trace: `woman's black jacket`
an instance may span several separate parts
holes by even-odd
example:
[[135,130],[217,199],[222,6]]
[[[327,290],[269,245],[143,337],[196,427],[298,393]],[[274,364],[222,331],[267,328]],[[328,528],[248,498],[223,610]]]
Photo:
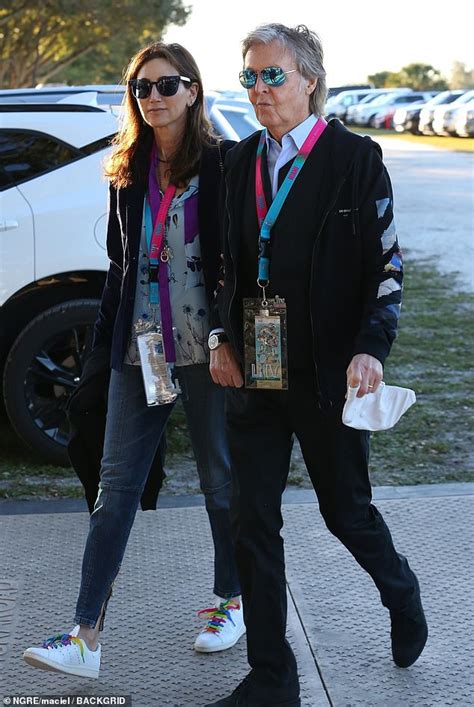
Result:
[[[86,363],[80,383],[70,400],[68,410],[71,432],[68,449],[71,462],[84,488],[89,511],[92,512],[98,489],[100,467],[104,438],[110,368],[121,369],[130,333],[133,312],[139,243],[141,234],[144,192],[144,187],[137,185],[122,189],[109,188],[109,213],[107,235],[107,247],[110,263],[94,333],[93,350]],[[198,208],[201,250],[206,291],[211,306],[221,264],[221,253],[218,215],[219,195],[225,154],[236,143],[224,141],[218,146],[206,148],[202,155],[199,176],[199,195]],[[164,477],[165,436],[155,456],[140,504],[144,510],[156,508],[157,497]]]
[[[107,233],[107,249],[110,265],[95,326],[93,348],[105,344],[111,348],[111,368],[121,370],[129,339],[133,315],[139,246],[142,226],[143,202],[145,193],[143,184],[137,184],[119,190],[111,186],[109,190],[109,215]],[[204,149],[201,159],[199,174],[199,193],[198,206],[199,232],[204,278],[208,302],[212,305],[221,263],[221,251],[218,210],[220,189],[223,169],[222,162],[227,152],[235,143],[231,141],[222,141],[218,147],[214,145]]]

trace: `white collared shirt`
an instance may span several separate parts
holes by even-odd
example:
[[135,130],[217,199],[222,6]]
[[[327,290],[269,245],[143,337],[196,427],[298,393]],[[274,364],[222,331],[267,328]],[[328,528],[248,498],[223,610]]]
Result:
[[266,129],[267,163],[272,189],[272,196],[274,199],[278,189],[278,175],[280,168],[296,156],[318,119],[313,113],[310,116],[282,137],[281,146]]

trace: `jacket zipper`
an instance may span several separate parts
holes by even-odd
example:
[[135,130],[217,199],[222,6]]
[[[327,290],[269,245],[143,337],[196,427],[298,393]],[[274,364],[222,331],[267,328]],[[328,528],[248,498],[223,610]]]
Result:
[[[320,236],[325,225],[327,219],[337,200],[342,187],[346,179],[346,175],[340,180],[340,181],[334,194],[334,196],[329,207],[325,213],[315,238],[315,242],[313,247],[310,274],[310,289],[309,293],[310,301],[310,318],[313,347],[312,354],[316,377],[316,383],[319,401],[319,406],[321,409],[323,397],[321,390],[318,366],[315,353],[316,345],[315,329],[314,324],[312,302],[313,275],[314,271],[314,265],[316,250]],[[332,405],[332,401],[328,398],[329,406],[330,408]]]

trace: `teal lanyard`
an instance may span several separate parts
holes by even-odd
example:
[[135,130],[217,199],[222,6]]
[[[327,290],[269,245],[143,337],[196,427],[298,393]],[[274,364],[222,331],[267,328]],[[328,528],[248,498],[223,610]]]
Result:
[[262,155],[266,139],[266,131],[262,130],[257,150],[255,182],[256,186],[256,204],[258,221],[260,229],[259,242],[258,273],[257,281],[260,287],[266,288],[269,283],[271,229],[274,225],[290,191],[315,144],[327,126],[327,122],[321,116],[313,127],[295,158],[285,179],[268,210],[264,192],[262,173]]

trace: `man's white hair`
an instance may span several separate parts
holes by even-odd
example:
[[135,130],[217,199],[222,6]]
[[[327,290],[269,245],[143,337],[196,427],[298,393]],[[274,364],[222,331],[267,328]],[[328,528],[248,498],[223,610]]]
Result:
[[306,79],[311,81],[317,78],[317,85],[310,97],[310,110],[318,116],[323,114],[327,95],[326,74],[323,64],[323,51],[321,42],[318,36],[304,25],[299,25],[294,28],[290,28],[284,25],[275,23],[261,25],[247,35],[242,43],[244,60],[249,49],[256,44],[269,44],[277,41],[286,49],[290,51],[294,58],[299,72]]

